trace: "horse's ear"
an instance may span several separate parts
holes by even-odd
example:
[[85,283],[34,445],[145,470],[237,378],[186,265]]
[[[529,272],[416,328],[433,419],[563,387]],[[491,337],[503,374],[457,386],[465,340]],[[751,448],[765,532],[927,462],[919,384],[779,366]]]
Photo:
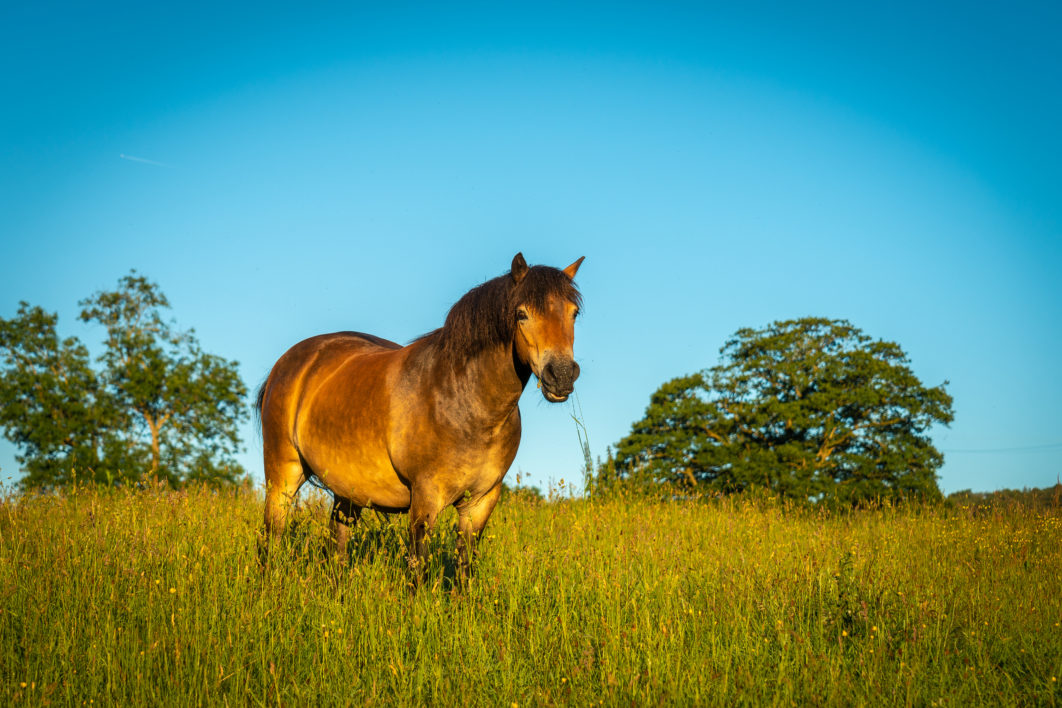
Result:
[[585,258],[585,257],[581,257],[567,267],[562,270],[569,278],[574,279],[575,276],[581,264]]
[[525,260],[521,253],[517,253],[512,261],[511,270],[511,275],[514,281],[518,284],[525,277],[529,269]]

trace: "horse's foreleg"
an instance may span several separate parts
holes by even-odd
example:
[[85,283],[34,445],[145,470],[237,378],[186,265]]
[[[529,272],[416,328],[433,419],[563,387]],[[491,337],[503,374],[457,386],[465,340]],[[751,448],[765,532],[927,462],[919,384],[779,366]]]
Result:
[[362,509],[358,506],[354,505],[350,500],[336,497],[333,504],[330,523],[335,555],[342,561],[346,561],[347,549],[351,527],[356,525]]
[[471,567],[478,542],[488,520],[500,497],[502,486],[498,484],[477,500],[464,504],[457,504],[458,516],[458,535],[457,544],[462,580],[467,581],[471,574]]
[[409,510],[410,522],[410,533],[409,564],[413,574],[413,581],[416,587],[421,584],[423,567],[427,559],[426,542],[427,537],[434,527],[443,505],[438,494],[432,489],[420,489],[414,488],[412,492],[411,505]]

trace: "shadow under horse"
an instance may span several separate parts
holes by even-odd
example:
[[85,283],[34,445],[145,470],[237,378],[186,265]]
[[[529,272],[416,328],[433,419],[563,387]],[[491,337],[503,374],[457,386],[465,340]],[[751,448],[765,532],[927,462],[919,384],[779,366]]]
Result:
[[580,370],[573,357],[574,324],[582,299],[573,281],[583,257],[563,269],[544,266],[529,267],[521,254],[515,255],[509,272],[471,289],[451,308],[442,327],[403,346],[375,336],[356,332],[340,332],[312,337],[293,346],[277,361],[258,393],[256,405],[262,428],[266,484],[265,529],[259,552],[267,560],[270,546],[284,528],[293,499],[303,484],[313,477],[334,494],[331,525],[336,550],[345,555],[349,532],[364,507],[409,514],[409,557],[415,583],[419,583],[426,552],[425,538],[446,506],[453,505],[458,513],[458,552],[462,579],[469,577],[475,545],[500,497],[503,479],[515,457],[521,437],[519,398],[533,373],[547,402],[562,402],[571,394]]

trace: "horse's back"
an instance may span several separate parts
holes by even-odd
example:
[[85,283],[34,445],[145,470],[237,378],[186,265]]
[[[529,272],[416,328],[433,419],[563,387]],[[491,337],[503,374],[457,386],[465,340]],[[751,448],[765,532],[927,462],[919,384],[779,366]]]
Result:
[[402,348],[399,344],[373,335],[351,331],[343,331],[311,337],[301,341],[291,347],[281,356],[273,367],[260,395],[259,403],[264,435],[280,426],[290,432],[299,403],[305,399],[309,389],[315,389],[315,381],[329,377],[346,364],[363,356],[397,351]]
[[319,337],[332,339],[345,342],[370,344],[385,349],[401,349],[402,346],[392,341],[373,335],[365,333],[353,331],[343,331],[331,334],[321,335],[310,339],[316,339]]
[[294,353],[317,352],[332,350],[353,352],[360,351],[370,351],[376,349],[393,350],[403,348],[398,343],[370,334],[353,331],[342,331],[333,333],[319,335],[303,340],[292,347],[284,356]]
[[351,331],[344,331],[310,337],[292,346],[277,362],[270,377],[288,372],[308,369],[340,359],[346,359],[352,356],[376,352],[398,350],[402,347],[394,342],[373,335]]

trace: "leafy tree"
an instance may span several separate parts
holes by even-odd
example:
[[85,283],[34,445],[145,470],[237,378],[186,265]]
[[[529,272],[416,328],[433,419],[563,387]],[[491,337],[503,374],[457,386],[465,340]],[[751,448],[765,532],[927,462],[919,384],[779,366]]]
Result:
[[882,497],[939,498],[936,474],[944,459],[931,442],[927,432],[934,423],[949,424],[953,418],[951,397],[942,385],[927,389],[909,369],[907,356],[896,343],[873,340],[844,320],[808,318],[773,323],[762,330],[740,329],[721,349],[722,363],[706,371],[668,381],[653,394],[644,418],[633,425],[631,433],[616,445],[616,456],[598,469],[602,484],[618,479],[669,484],[708,491],[735,492],[753,488],[767,489],[786,497],[801,500],[833,499],[852,503]]
[[27,483],[34,484],[68,481],[72,469],[92,470],[104,475],[107,471],[102,461],[105,450],[113,445],[108,435],[119,417],[90,363],[88,351],[76,338],[60,339],[56,332],[57,316],[22,302],[16,316],[10,320],[0,319],[0,423],[4,429],[5,437],[22,449],[16,460],[24,466]]
[[192,331],[178,332],[161,314],[170,305],[158,286],[133,272],[120,279],[118,290],[97,293],[82,302],[81,320],[102,324],[106,331],[99,372],[92,368],[87,350],[75,337],[60,341],[55,332],[57,317],[23,303],[15,319],[0,321],[0,405],[0,421],[6,436],[22,449],[19,459],[25,470],[23,486],[50,486],[68,483],[74,474],[100,481],[139,479],[143,474],[154,475],[174,485],[191,480],[234,482],[245,473],[232,457],[239,447],[238,424],[249,415],[243,402],[247,392],[237,370],[237,363],[203,352]]
[[149,451],[149,473],[160,475],[172,483],[186,479],[206,477],[234,481],[243,472],[231,457],[239,448],[238,423],[248,415],[244,402],[247,390],[238,373],[236,362],[203,352],[192,331],[176,332],[162,316],[161,309],[170,307],[168,301],[157,285],[132,272],[119,280],[119,290],[99,293],[82,301],[81,320],[100,323],[106,328],[105,349],[99,360],[105,367],[104,381],[120,407],[131,414],[130,436],[143,440]]

